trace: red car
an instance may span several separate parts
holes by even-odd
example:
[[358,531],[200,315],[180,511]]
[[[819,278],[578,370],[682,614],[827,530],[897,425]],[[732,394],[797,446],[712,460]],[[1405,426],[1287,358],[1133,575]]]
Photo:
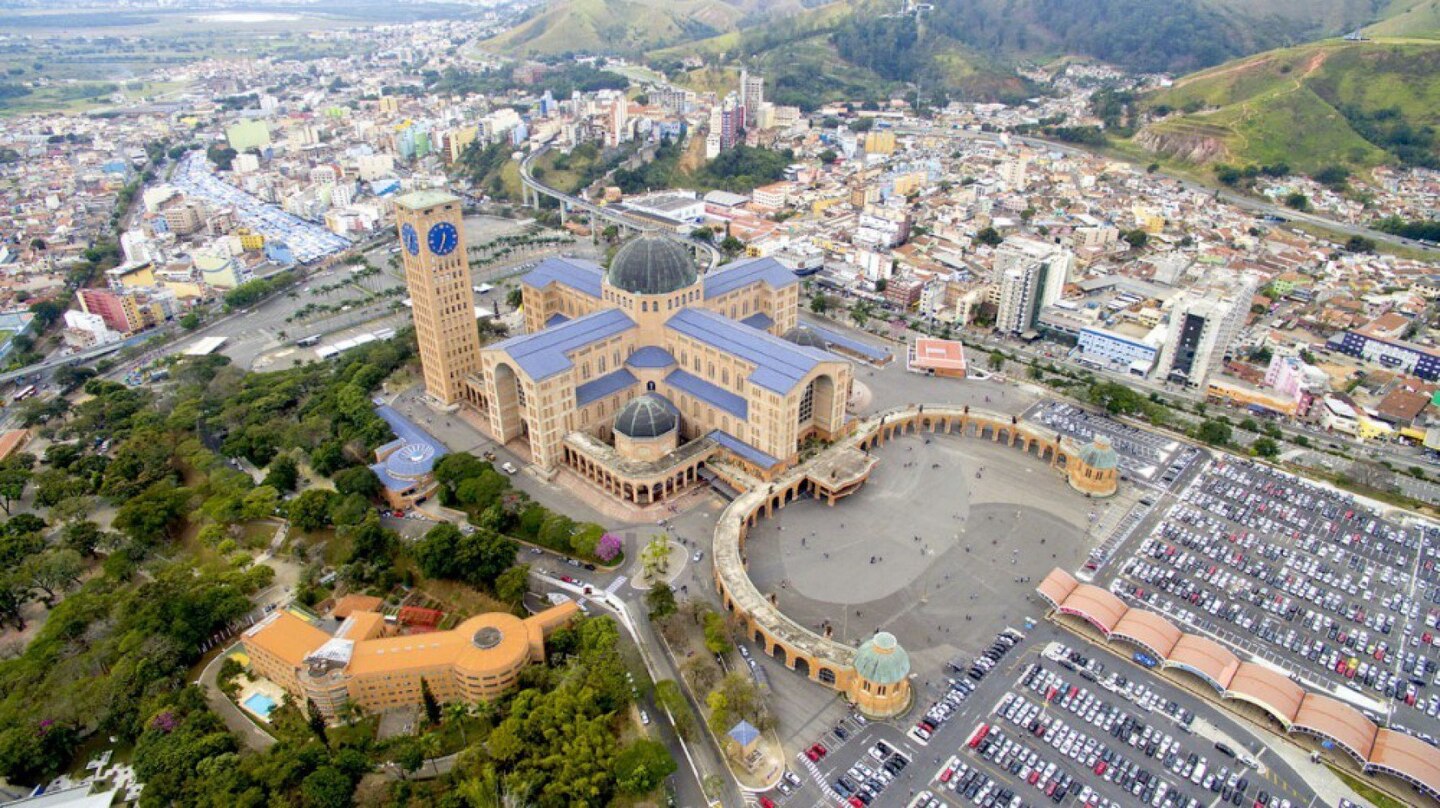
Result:
[[857,797],[851,796],[848,801],[852,808],[866,808],[865,803]]
[[577,583],[576,579],[570,576],[566,575],[562,575],[559,579],[563,582],[572,584]]
[[772,800],[762,795],[759,799],[759,805],[763,808],[775,808],[775,804]]
[[827,750],[820,744],[816,743],[806,750],[805,755],[813,762],[818,761],[827,754]]

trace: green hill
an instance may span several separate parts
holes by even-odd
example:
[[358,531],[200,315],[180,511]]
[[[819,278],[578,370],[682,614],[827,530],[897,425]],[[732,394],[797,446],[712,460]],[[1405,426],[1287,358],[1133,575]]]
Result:
[[1221,162],[1262,165],[1284,162],[1299,170],[1311,171],[1332,163],[1363,167],[1385,162],[1440,166],[1434,127],[1440,124],[1440,41],[1380,40],[1361,42],[1328,41],[1263,53],[1188,76],[1144,100],[1144,107],[1161,117],[1143,128],[1133,139],[1141,147],[1179,162],[1200,163]]
[[543,56],[567,53],[597,53],[634,54],[669,45],[711,37],[761,22],[770,17],[791,14],[804,9],[800,0],[629,0],[551,0],[513,28],[483,43],[487,49],[513,56]]

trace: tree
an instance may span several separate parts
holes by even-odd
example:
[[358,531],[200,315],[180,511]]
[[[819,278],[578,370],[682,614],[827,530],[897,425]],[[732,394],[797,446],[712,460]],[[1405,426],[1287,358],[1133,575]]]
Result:
[[1321,169],[1312,175],[1312,179],[1326,186],[1337,190],[1342,189],[1347,185],[1350,174],[1349,170],[1342,166],[1332,164]]
[[732,257],[746,250],[744,242],[732,235],[727,234],[724,239],[720,242],[719,246],[722,252],[727,256]]
[[411,553],[422,573],[431,578],[446,578],[457,577],[457,551],[463,536],[458,528],[452,523],[445,522],[436,525],[428,530],[421,539],[412,546]]
[[988,226],[983,228],[976,233],[975,240],[981,244],[992,247],[997,246],[1003,242],[1003,238],[994,227]]
[[427,679],[422,678],[421,683],[421,696],[423,709],[428,723],[432,726],[438,725],[441,719],[441,709],[439,703],[434,696],[429,686]]
[[199,327],[201,320],[199,313],[195,310],[191,310],[185,314],[179,319],[179,323],[184,330],[192,331]]
[[273,487],[266,485],[262,485],[248,491],[242,499],[242,515],[245,520],[251,521],[266,518],[274,515],[279,507],[280,501],[279,492]]
[[29,469],[8,461],[0,465],[0,506],[7,516],[11,514],[13,504],[23,496],[25,489],[33,475]]
[[523,290],[517,286],[509,289],[506,294],[506,304],[512,311],[520,308],[523,302]]
[[525,564],[512,566],[497,577],[494,585],[496,597],[508,604],[517,607],[521,605],[528,589],[530,566]]
[[1147,245],[1149,237],[1148,233],[1144,229],[1136,228],[1131,230],[1126,231],[1121,234],[1121,239],[1127,243],[1132,250],[1139,250]]
[[725,619],[722,615],[712,611],[705,614],[703,630],[705,646],[712,654],[722,654],[729,653],[733,646]]
[[1199,440],[1211,445],[1221,446],[1229,444],[1232,439],[1232,430],[1229,424],[1218,420],[1206,420],[1199,426],[1196,435]]
[[348,808],[354,804],[354,782],[336,767],[331,765],[324,765],[307,775],[301,783],[301,791],[305,808]]
[[394,763],[401,770],[402,779],[407,779],[408,775],[418,771],[424,762],[424,753],[416,739],[412,738],[403,738],[394,749]]
[[604,562],[608,563],[614,560],[623,551],[623,541],[617,534],[606,532],[601,536],[596,545],[594,552],[595,557]]
[[1260,437],[1253,442],[1251,448],[1257,456],[1263,457],[1268,459],[1278,456],[1280,450],[1278,444],[1273,438],[1267,437]]
[[677,612],[678,607],[673,589],[667,583],[661,582],[652,587],[646,595],[645,600],[651,619],[659,620]]
[[40,599],[47,608],[53,606],[58,593],[77,581],[84,568],[83,559],[76,551],[68,549],[53,549],[29,558],[22,569],[22,575],[31,585],[44,593]]
[[1298,211],[1305,211],[1309,209],[1310,203],[1309,197],[1300,192],[1293,192],[1284,197],[1284,203],[1289,207]]
[[863,328],[872,314],[872,308],[869,302],[864,300],[856,300],[852,305],[849,312],[851,318],[859,327]]
[[1004,353],[998,349],[990,352],[988,358],[988,362],[991,369],[998,372],[1004,369],[1006,361],[1006,357]]
[[305,491],[286,503],[285,510],[287,517],[293,525],[306,532],[314,532],[331,525],[331,509],[338,498],[335,493],[324,489],[313,488]]
[[677,764],[663,744],[643,737],[625,747],[615,758],[613,768],[617,789],[625,793],[638,795],[647,793],[660,784],[664,779],[677,770]]
[[333,479],[337,492],[342,495],[358,495],[367,499],[372,499],[379,495],[382,487],[378,478],[370,468],[365,466],[355,466],[341,471],[334,475]]
[[445,704],[443,708],[445,723],[449,724],[454,723],[461,732],[462,746],[468,746],[468,740],[464,720],[472,715],[472,707],[469,703],[462,700],[457,700]]
[[822,293],[816,293],[811,299],[809,306],[812,312],[823,315],[830,308],[831,303],[828,297]]
[[295,490],[299,479],[298,467],[294,459],[288,454],[279,454],[271,463],[267,470],[267,474],[262,485],[271,487],[281,492],[290,492]]
[[317,739],[323,744],[328,745],[328,737],[326,721],[318,706],[313,700],[306,698],[306,713],[308,726]]
[[106,541],[106,535],[96,523],[86,520],[68,523],[62,531],[62,541],[64,546],[85,557],[93,557],[100,545]]
[[183,523],[188,512],[189,490],[165,483],[157,483],[123,504],[117,512],[112,524],[128,537],[142,545],[148,546],[170,537],[176,527]]
[[1374,253],[1376,249],[1376,242],[1372,239],[1358,235],[1351,235],[1345,245],[1345,251],[1353,253]]

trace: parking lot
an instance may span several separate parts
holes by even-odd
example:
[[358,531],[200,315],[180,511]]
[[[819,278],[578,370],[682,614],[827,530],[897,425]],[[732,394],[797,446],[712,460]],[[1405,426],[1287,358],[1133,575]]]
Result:
[[1137,805],[1193,807],[1223,805],[1307,806],[1310,797],[1288,783],[1260,774],[1261,764],[1238,742],[1196,734],[1196,714],[1158,682],[1147,682],[1113,659],[1092,657],[1056,641],[1026,665],[990,712],[974,721],[963,743],[941,764],[929,788],[931,793],[970,803],[1018,806],[1068,802],[1100,808]]
[[1270,808],[1319,805],[1300,774],[1212,704],[1117,656],[1078,649],[1074,636],[1044,621],[1019,630],[1008,628],[970,654],[955,658],[943,671],[915,680],[917,705],[903,720],[870,723],[851,714],[827,720],[798,741],[784,785],[763,795],[763,807],[859,806],[1080,805],[1107,808],[1141,805],[1219,808],[1221,804],[1253,806],[1263,794]]
[[1228,458],[1211,462],[1146,535],[1133,537],[1114,566],[1109,588],[1127,602],[1153,608],[1187,630],[1209,634],[1245,656],[1254,655],[1281,667],[1311,688],[1326,691],[1382,721],[1433,743],[1440,730],[1440,657],[1436,623],[1440,620],[1440,576],[1436,568],[1440,534],[1434,524],[1386,517],[1349,496],[1249,461]]
[[1066,403],[1044,400],[1030,408],[1025,414],[1025,419],[1044,425],[1083,444],[1099,436],[1108,438],[1116,451],[1123,480],[1149,484],[1164,489],[1183,484],[1185,473],[1201,456],[1200,450],[1165,435],[1140,429]]

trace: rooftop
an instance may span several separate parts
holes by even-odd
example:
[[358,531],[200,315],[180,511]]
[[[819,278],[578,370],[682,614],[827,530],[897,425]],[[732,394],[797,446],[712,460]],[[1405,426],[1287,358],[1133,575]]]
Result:
[[461,202],[460,198],[447,192],[436,190],[419,190],[395,198],[396,205],[412,210],[425,210],[439,205],[457,203]]
[[793,344],[766,332],[749,327],[707,310],[685,308],[665,322],[668,328],[716,348],[754,366],[749,378],[751,382],[765,389],[782,394],[788,393],[821,362],[838,360],[826,352]]
[[516,336],[491,346],[505,352],[535,381],[540,381],[567,370],[573,365],[567,354],[572,351],[635,328],[635,324],[621,309],[607,308],[589,315],[565,322],[538,332]]

